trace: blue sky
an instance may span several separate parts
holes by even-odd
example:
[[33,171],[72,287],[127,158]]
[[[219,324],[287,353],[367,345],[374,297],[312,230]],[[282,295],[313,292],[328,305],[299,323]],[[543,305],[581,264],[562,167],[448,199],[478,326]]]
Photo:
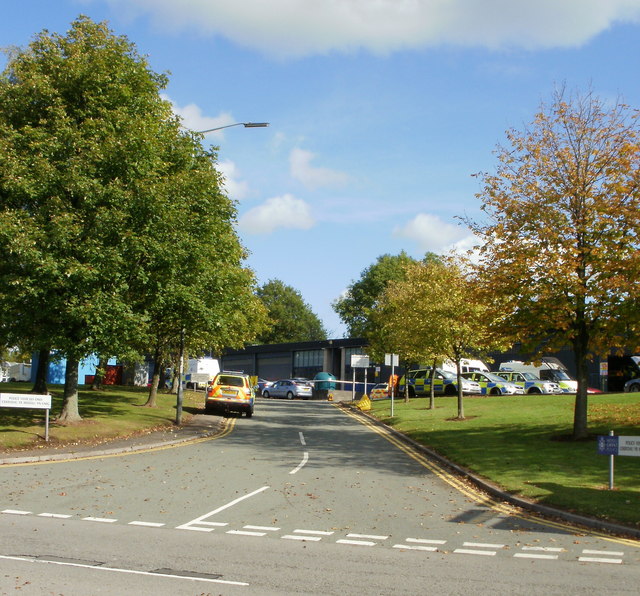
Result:
[[621,99],[633,107],[640,107],[640,0],[3,0],[0,24],[0,46],[25,46],[42,29],[63,33],[80,13],[99,21],[106,20],[115,33],[129,37],[156,71],[170,73],[167,95],[189,129],[200,130],[248,120],[271,123],[267,129],[232,128],[206,136],[206,142],[220,147],[219,156],[228,194],[238,202],[238,232],[250,255],[248,262],[260,283],[276,278],[297,289],[333,337],[341,337],[345,330],[330,304],[380,256],[405,251],[418,259],[427,251],[442,253],[472,244],[469,232],[455,216],[480,217],[476,172],[495,169],[494,150],[508,128],[523,128],[558,85],[580,91],[590,89],[603,99]]

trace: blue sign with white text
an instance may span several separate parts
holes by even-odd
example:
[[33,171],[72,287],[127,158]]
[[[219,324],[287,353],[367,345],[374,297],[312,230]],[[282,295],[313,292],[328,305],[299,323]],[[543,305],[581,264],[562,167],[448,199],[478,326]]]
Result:
[[615,436],[599,435],[597,439],[598,445],[598,454],[605,455],[618,455],[619,445],[619,437]]

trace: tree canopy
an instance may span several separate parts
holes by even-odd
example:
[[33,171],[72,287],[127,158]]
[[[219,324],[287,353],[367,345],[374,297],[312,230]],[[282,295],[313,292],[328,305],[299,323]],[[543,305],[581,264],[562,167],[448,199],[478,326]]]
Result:
[[264,309],[255,296],[253,274],[242,266],[245,253],[235,232],[236,206],[222,191],[214,154],[204,150],[197,135],[183,130],[169,103],[160,96],[168,77],[153,72],[131,42],[85,17],[78,18],[65,35],[41,32],[27,48],[13,53],[0,79],[0,282],[0,327],[5,338],[32,349],[52,348],[67,358],[67,380],[62,419],[77,420],[77,363],[88,354],[136,357],[153,348],[159,335],[174,343],[184,328],[191,349],[238,345],[252,338],[264,322]]
[[[397,255],[384,254],[377,258],[376,262],[362,271],[359,279],[350,284],[343,296],[334,301],[333,308],[347,328],[348,335],[352,337],[365,337],[374,331],[370,318],[371,312],[390,281],[404,280],[406,266],[417,261],[403,251]],[[429,254],[424,259],[437,258],[435,255]]]
[[501,327],[503,333],[538,355],[568,345],[573,346],[579,386],[575,407],[573,436],[579,438],[587,436],[587,360],[593,354],[607,354],[612,348],[637,347],[638,301],[640,290],[640,153],[638,113],[621,103],[604,102],[590,93],[569,95],[559,89],[550,105],[543,105],[530,126],[522,131],[510,130],[507,134],[508,145],[497,149],[498,164],[496,173],[482,173],[483,188],[478,196],[487,219],[469,223],[482,242],[480,269],[487,297],[492,295],[502,316]]
[[300,292],[278,280],[274,279],[267,282],[257,289],[257,295],[266,307],[271,326],[257,337],[257,341],[264,344],[309,341],[313,341],[327,339],[327,333],[321,321],[304,300]]

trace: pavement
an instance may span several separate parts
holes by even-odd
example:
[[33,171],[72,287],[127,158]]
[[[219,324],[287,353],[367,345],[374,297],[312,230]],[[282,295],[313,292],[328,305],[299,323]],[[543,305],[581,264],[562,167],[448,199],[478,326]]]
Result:
[[[121,438],[95,445],[81,444],[68,444],[60,446],[43,446],[34,449],[0,452],[0,465],[13,465],[107,456],[144,450],[157,449],[210,437],[220,434],[227,428],[228,418],[202,414],[196,414],[186,419],[184,424],[125,438]],[[367,418],[371,423],[383,426],[393,435],[460,476],[464,477],[478,488],[494,498],[511,504],[546,518],[586,528],[614,536],[630,538],[636,540],[640,539],[640,529],[625,526],[587,517],[539,504],[508,493],[495,485],[450,461],[392,428],[385,425],[372,416],[359,410],[350,399],[335,404],[356,414]]]
[[31,449],[0,452],[0,465],[34,463],[52,461],[60,461],[90,457],[97,457],[159,448],[210,437],[220,433],[225,429],[227,419],[222,417],[202,414],[195,414],[189,418],[180,426],[174,426],[129,437],[116,439],[94,444],[79,443],[56,446],[49,446],[45,444]]

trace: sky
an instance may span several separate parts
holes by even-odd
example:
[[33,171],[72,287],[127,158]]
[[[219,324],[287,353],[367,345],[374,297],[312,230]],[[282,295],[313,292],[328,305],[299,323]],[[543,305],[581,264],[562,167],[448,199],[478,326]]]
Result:
[[243,122],[269,122],[269,128],[233,127],[206,135],[204,143],[216,146],[227,193],[238,205],[238,235],[249,253],[247,264],[255,273],[258,285],[275,278],[296,289],[333,338],[343,337],[346,329],[331,306],[381,255],[405,252],[418,260],[428,251],[440,254],[473,246],[473,237],[459,218],[481,219],[478,172],[496,171],[495,148],[506,141],[505,130],[525,128],[558,87],[581,93],[589,91],[604,100],[640,108],[640,0],[0,0],[0,47],[25,46],[42,30],[64,34],[79,14],[107,23],[116,35],[125,35],[149,61],[152,69],[170,76],[166,94],[186,128],[196,131]]

